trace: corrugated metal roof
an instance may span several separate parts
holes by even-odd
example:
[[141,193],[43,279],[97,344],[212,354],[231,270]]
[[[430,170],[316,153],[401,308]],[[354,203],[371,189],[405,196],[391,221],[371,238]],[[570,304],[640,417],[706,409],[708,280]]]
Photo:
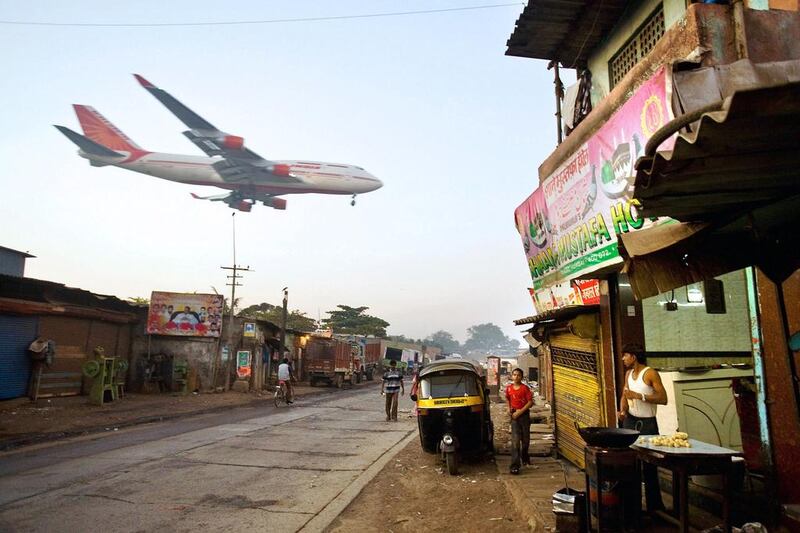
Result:
[[29,254],[30,253],[20,251],[6,247],[2,246],[0,246],[0,251],[4,251],[19,255],[26,258],[35,258],[36,256]]
[[135,313],[138,307],[113,296],[96,294],[82,289],[68,287],[63,284],[42,280],[0,274],[0,297],[60,305],[71,305],[127,313]]
[[800,81],[736,92],[726,100],[722,110],[703,114],[694,133],[679,135],[673,150],[638,160],[634,195],[642,204],[642,215],[663,216],[683,221],[679,224],[668,224],[621,236],[620,249],[632,287],[639,297],[646,297],[750,265],[757,265],[774,281],[780,282],[800,266],[800,203]]
[[551,320],[556,320],[573,317],[585,313],[594,312],[599,309],[599,305],[574,305],[551,310],[532,316],[520,319],[514,320],[514,324],[518,326],[522,325],[531,324]]
[[800,81],[777,86],[734,92],[722,110],[703,114],[694,133],[678,135],[673,151],[656,152],[653,157],[642,157],[637,163],[634,197],[640,201],[644,216],[666,216],[683,221],[707,221],[784,197],[800,192],[800,149]]
[[506,55],[558,61],[568,67],[585,65],[589,54],[610,31],[619,20],[628,5],[635,3],[627,0],[530,0],[515,24],[515,29],[508,40]]

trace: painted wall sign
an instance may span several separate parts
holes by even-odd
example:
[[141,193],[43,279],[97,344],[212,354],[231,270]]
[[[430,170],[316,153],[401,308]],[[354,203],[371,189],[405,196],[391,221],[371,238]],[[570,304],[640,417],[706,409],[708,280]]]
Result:
[[[646,227],[653,223],[639,216],[636,202],[631,200],[636,160],[643,154],[645,144],[655,131],[671,119],[665,71],[661,68],[633,94],[589,140],[558,167],[515,211],[515,223],[521,236],[535,289],[552,286],[621,262],[617,247],[617,235]],[[674,136],[660,146],[662,150],[672,149]]]

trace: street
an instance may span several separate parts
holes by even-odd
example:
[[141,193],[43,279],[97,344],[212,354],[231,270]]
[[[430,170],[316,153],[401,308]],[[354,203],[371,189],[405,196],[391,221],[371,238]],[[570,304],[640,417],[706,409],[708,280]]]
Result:
[[[397,423],[384,422],[383,402],[375,386],[346,392],[301,398],[292,406],[266,409],[240,408],[223,413],[137,427],[128,430],[0,455],[0,531],[190,531],[200,527],[218,531],[238,531],[250,528],[273,531],[320,531],[329,525],[381,468],[415,435],[415,422],[403,411]],[[401,404],[401,410],[411,407],[407,398]]]

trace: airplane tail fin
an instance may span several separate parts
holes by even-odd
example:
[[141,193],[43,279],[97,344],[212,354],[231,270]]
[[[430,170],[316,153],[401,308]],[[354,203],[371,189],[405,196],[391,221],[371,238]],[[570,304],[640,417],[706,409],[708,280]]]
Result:
[[125,154],[119,153],[72,130],[63,126],[55,125],[55,127],[81,149],[85,153],[103,157],[125,157]]
[[73,106],[84,133],[90,139],[111,150],[119,150],[134,153],[144,152],[144,150],[140,147],[102,115],[92,107],[88,106],[75,104]]

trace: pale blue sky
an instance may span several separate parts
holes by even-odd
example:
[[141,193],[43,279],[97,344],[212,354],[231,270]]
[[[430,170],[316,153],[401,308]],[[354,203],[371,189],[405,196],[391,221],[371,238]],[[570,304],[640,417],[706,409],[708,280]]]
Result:
[[[217,193],[218,189],[182,185],[115,168],[93,168],[75,154],[77,148],[50,125],[59,124],[80,130],[70,104],[91,104],[139,144],[149,150],[202,155],[181,133],[183,125],[135,82],[130,73],[140,73],[222,129],[245,137],[249,147],[267,158],[341,162],[360,165],[385,182],[384,188],[360,197],[354,209],[346,196],[291,195],[285,212],[262,207],[236,215],[238,263],[252,267],[239,290],[244,305],[265,301],[278,304],[283,286],[290,287],[290,305],[316,317],[340,303],[370,306],[370,312],[391,322],[390,333],[421,337],[443,328],[463,341],[470,325],[492,321],[519,340],[511,320],[531,314],[530,280],[512,212],[537,186],[537,165],[554,149],[552,78],[542,61],[504,57],[505,45],[523,5],[491,9],[396,17],[243,26],[124,28],[0,26],[3,71],[0,86],[3,104],[0,245],[33,252],[26,275],[121,297],[146,296],[153,290],[211,292],[211,286],[227,291],[221,265],[231,264],[231,210],[222,204],[193,200],[188,193]],[[0,19],[69,22],[188,22],[313,17],[473,6],[494,3],[477,0],[227,1],[144,1],[0,2]]]

